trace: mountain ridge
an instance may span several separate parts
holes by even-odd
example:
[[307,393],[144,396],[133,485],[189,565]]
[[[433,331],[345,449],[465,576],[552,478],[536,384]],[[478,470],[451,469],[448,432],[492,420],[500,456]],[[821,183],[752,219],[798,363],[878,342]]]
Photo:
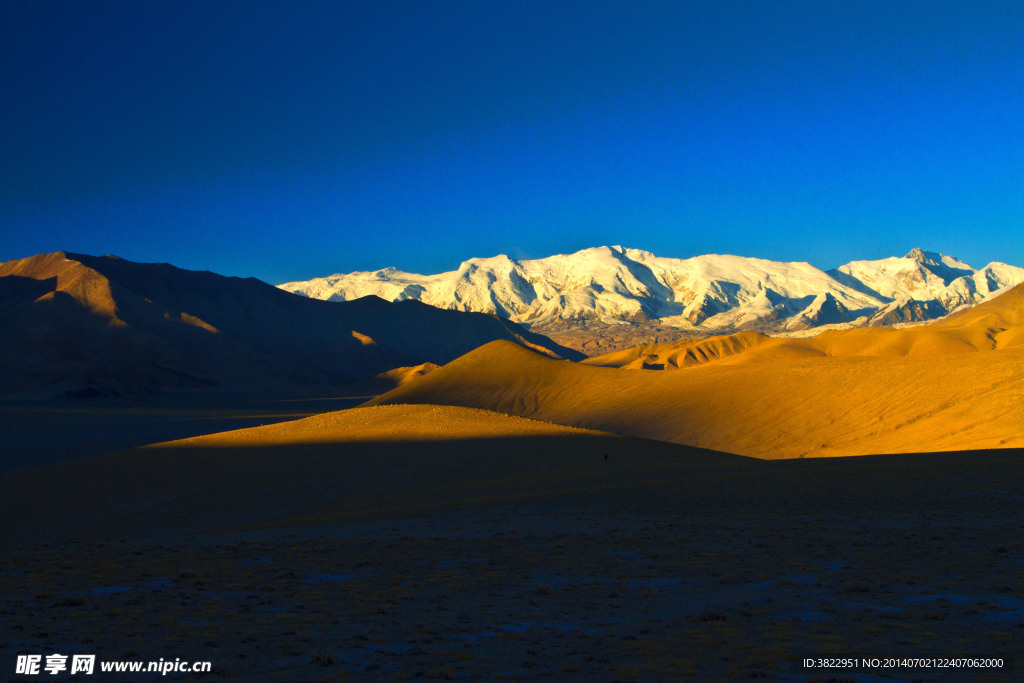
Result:
[[424,276],[392,268],[341,274],[278,285],[282,289],[313,298],[340,300],[371,294],[390,300],[418,299],[439,308],[482,311],[549,333],[559,329],[655,325],[699,337],[752,329],[769,333],[792,333],[823,326],[883,326],[930,321],[985,300],[990,294],[1024,281],[1024,269],[996,261],[978,270],[956,257],[915,248],[903,257],[851,262],[826,272],[806,262],[783,262],[731,255],[709,254],[683,259],[660,257],[643,250],[615,246],[599,247],[537,259],[516,260],[506,255],[467,259],[456,270]]
[[207,271],[189,271],[167,264],[141,264],[111,256],[97,257],[61,251],[0,263],[0,394],[99,395],[143,393],[168,389],[337,383],[370,377],[396,367],[446,362],[493,339],[506,339],[556,357],[576,357],[574,353],[512,323],[482,314],[440,310],[415,301],[393,303],[369,296],[342,305],[298,297],[253,278],[226,277]]

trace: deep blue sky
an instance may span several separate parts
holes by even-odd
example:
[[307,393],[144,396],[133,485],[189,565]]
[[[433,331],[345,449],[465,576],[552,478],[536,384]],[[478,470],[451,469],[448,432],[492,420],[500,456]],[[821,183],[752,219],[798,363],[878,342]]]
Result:
[[573,2],[542,1],[302,2],[0,0],[0,261],[62,249],[282,281],[393,265],[420,273],[453,269],[465,258],[503,253],[536,257],[604,244],[634,245],[668,257],[729,252],[833,267],[851,259],[901,255],[915,245],[954,254],[979,267],[994,259],[1024,266],[1024,2],[935,1]]

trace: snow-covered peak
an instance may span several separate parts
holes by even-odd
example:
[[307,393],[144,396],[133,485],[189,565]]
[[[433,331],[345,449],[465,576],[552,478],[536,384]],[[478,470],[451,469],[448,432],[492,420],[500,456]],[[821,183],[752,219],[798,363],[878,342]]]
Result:
[[852,278],[851,286],[863,286],[866,292],[880,297],[887,302],[905,297],[921,300],[936,299],[946,287],[959,277],[971,276],[975,271],[969,264],[951,256],[915,248],[902,258],[892,257],[875,260],[853,261],[840,267],[832,272],[839,279]]
[[943,254],[937,252],[927,251],[920,248],[913,248],[904,258],[913,260],[924,265],[939,266],[943,266],[958,270],[963,270],[972,271],[975,269],[965,262],[955,257]]
[[518,260],[505,255],[467,259],[454,271],[422,276],[393,268],[337,275],[279,286],[285,290],[321,299],[345,300],[373,294],[389,300],[415,298],[437,307],[491,313],[514,321],[541,325],[554,321],[594,322],[616,325],[654,319],[663,325],[716,333],[743,328],[778,330],[842,323],[918,319],[979,302],[992,293],[1024,280],[1024,269],[995,262],[978,271],[955,257],[915,248],[905,256],[850,262],[828,273],[806,262],[787,262],[725,254],[706,254],[683,259],[657,256],[648,251],[615,245],[594,247],[543,258]]

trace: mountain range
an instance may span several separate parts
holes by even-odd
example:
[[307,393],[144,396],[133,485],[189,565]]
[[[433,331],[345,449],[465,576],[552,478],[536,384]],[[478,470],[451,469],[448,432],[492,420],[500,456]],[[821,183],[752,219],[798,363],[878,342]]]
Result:
[[207,271],[191,271],[160,263],[137,263],[114,257],[55,252],[0,264],[0,394],[33,397],[135,394],[173,389],[334,384],[371,377],[398,367],[447,362],[487,342],[502,338],[557,357],[579,359],[580,355],[508,321],[477,313],[445,311],[414,301],[391,303],[372,296],[340,304],[296,296],[253,278],[226,277]]
[[[394,386],[458,357],[490,341],[507,340],[553,357],[576,360],[639,345],[652,329],[663,335],[657,348],[642,346],[620,364],[642,366],[689,364],[687,358],[712,357],[766,344],[760,337],[732,337],[708,347],[687,345],[693,339],[742,331],[801,336],[829,328],[890,326],[936,318],[988,300],[1024,279],[1024,269],[994,262],[979,270],[954,257],[915,249],[902,258],[852,262],[826,273],[808,264],[712,255],[683,260],[662,258],[634,249],[603,247],[545,259],[517,261],[504,256],[466,261],[458,271],[424,277],[388,269],[275,287],[252,278],[237,278],[121,259],[60,252],[0,263],[0,396],[108,395],[195,388],[336,384],[381,376],[374,386]],[[616,348],[603,342],[623,330],[630,332]],[[558,335],[559,325],[576,333]]]
[[[555,333],[568,330],[605,331],[627,327],[673,333],[669,338],[690,338],[752,330],[779,334],[826,327],[886,326],[932,320],[984,301],[989,295],[1024,281],[1024,269],[995,261],[978,270],[956,257],[915,248],[903,257],[854,261],[827,272],[805,262],[784,262],[728,255],[705,255],[684,259],[659,257],[647,251],[615,246],[584,249],[576,253],[521,261],[504,255],[466,260],[456,270],[433,275],[420,275],[389,268],[335,275],[279,285],[284,290],[317,299],[344,301],[372,294],[391,301],[416,299],[443,309],[484,312],[525,325],[569,344]],[[632,336],[623,346],[658,340]]]

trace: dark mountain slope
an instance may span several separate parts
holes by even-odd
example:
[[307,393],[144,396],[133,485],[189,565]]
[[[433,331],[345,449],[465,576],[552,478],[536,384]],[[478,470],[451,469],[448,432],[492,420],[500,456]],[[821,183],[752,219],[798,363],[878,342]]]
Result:
[[290,294],[260,281],[185,270],[166,264],[141,264],[110,256],[98,257],[58,252],[0,264],[0,394],[115,394],[210,386],[260,386],[338,382],[368,377],[397,366],[446,362],[496,338],[512,340],[551,355],[577,357],[546,338],[487,315],[440,310],[417,302],[389,303],[373,297],[342,303],[318,301]]

